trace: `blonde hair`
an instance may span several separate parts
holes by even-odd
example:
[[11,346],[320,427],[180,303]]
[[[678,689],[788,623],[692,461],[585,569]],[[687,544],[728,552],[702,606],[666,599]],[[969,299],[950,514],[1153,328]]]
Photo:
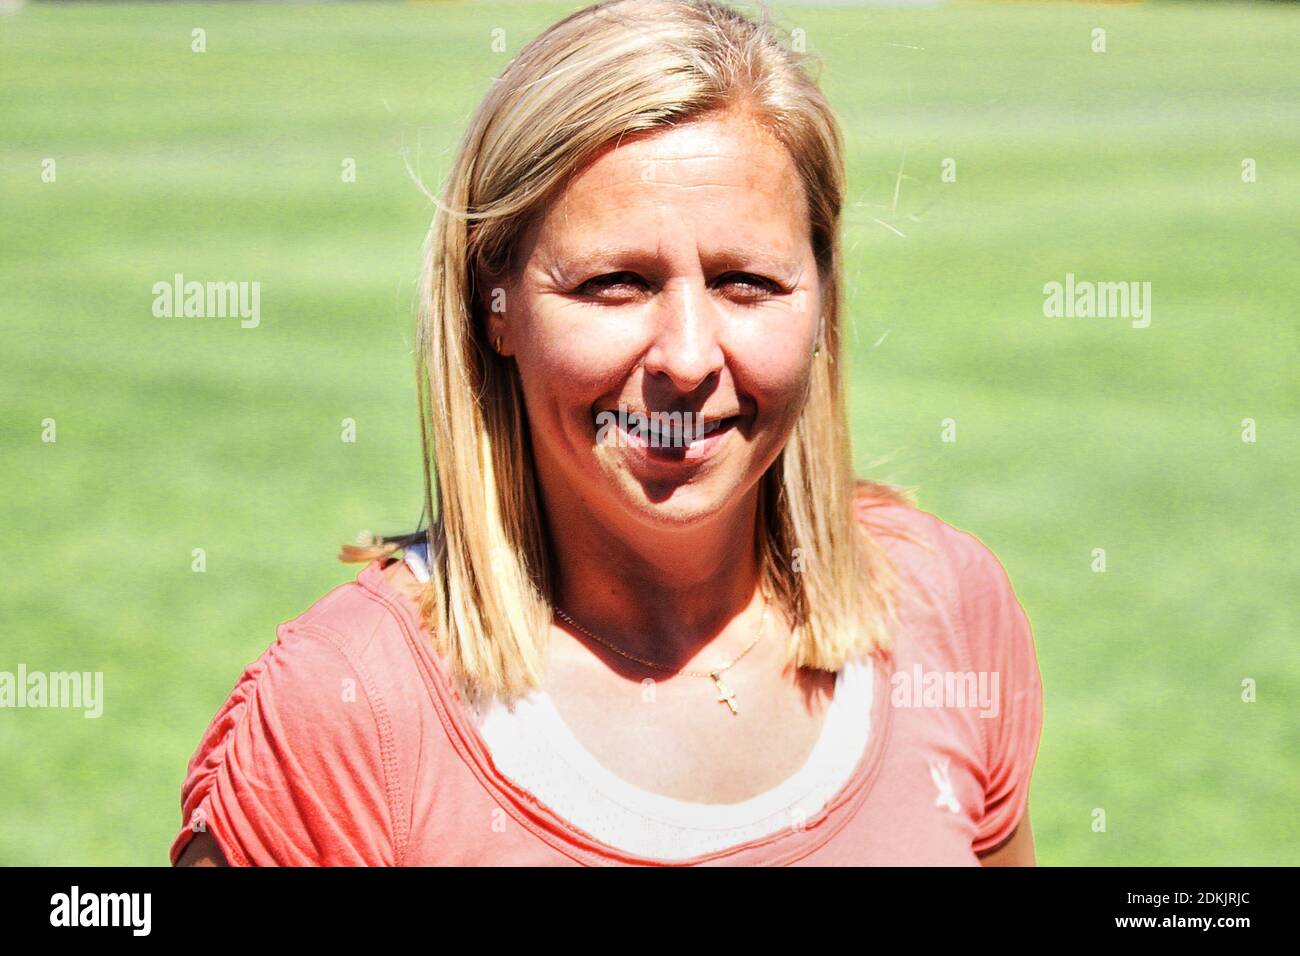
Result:
[[[808,72],[809,59],[787,48],[765,10],[760,23],[714,0],[617,0],[587,7],[559,21],[521,50],[483,99],[456,154],[427,238],[418,318],[417,373],[423,439],[431,580],[421,610],[462,698],[477,706],[490,694],[507,701],[542,685],[544,643],[552,617],[550,598],[551,563],[521,390],[515,364],[494,352],[486,340],[482,278],[517,267],[515,241],[572,174],[606,145],[622,136],[661,129],[721,109],[743,107],[788,149],[808,196],[814,252],[824,287],[821,335],[805,407],[784,450],[760,480],[757,539],[763,578],[795,626],[787,654],[796,666],[836,671],[853,657],[889,648],[896,578],[882,547],[855,522],[854,495],[909,503],[910,490],[854,479],[840,366],[841,260],[839,222],[845,189],[841,134],[829,105]],[[365,560],[393,552],[414,535],[345,550],[343,560]]]

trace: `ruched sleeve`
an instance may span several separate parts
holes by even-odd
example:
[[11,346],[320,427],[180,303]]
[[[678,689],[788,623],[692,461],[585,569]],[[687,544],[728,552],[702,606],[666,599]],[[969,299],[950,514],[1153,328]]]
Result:
[[209,831],[232,866],[394,865],[390,787],[392,756],[381,733],[364,676],[349,659],[337,637],[324,628],[280,626],[276,640],[244,673],[208,726],[191,761],[181,790],[182,826],[170,849],[173,865],[196,832]]
[[974,669],[997,677],[998,712],[978,718],[985,747],[985,803],[972,849],[980,854],[998,847],[1012,836],[1025,813],[1029,796],[1030,780],[1038,749],[1043,721],[1043,689],[1030,622],[1015,594],[1006,572],[989,548],[971,534],[950,527],[946,530],[947,546],[957,576],[960,599],[960,618]]

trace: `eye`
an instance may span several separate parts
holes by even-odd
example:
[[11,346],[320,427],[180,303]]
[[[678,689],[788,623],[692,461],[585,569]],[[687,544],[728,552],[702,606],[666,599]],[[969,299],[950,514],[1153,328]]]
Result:
[[[595,277],[584,282],[577,288],[576,294],[614,300],[630,297],[646,287],[645,280],[634,273],[623,271]],[[610,291],[610,295],[603,294]]]
[[726,273],[718,280],[718,284],[734,290],[739,301],[746,302],[758,302],[783,291],[781,286],[773,280],[747,273],[740,272]]
[[[628,301],[638,297],[651,287],[644,278],[633,272],[622,271],[594,277],[585,281],[574,290],[576,295],[611,302]],[[715,282],[715,286],[726,289],[729,298],[740,303],[753,304],[786,291],[778,282],[767,278],[744,272],[731,272],[723,275]]]

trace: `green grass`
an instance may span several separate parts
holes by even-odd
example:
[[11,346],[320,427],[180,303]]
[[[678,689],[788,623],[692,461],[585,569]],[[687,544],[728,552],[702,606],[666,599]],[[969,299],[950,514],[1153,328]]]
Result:
[[[1300,191],[1300,11],[1278,4],[994,5],[915,10],[777,5],[784,24],[804,29],[848,138],[851,202],[846,224],[853,424],[860,468],[920,488],[922,506],[979,535],[1003,560],[1034,626],[1046,690],[1046,723],[1030,808],[1043,864],[1297,864],[1297,655],[1297,291]],[[3,318],[3,670],[103,670],[107,701],[99,721],[68,711],[0,711],[0,863],[159,865],[179,822],[178,787],[203,728],[275,627],[355,572],[332,561],[335,547],[361,529],[409,529],[419,516],[420,472],[411,363],[411,303],[429,205],[407,173],[407,162],[435,189],[470,111],[510,54],[573,5],[33,6],[0,19],[0,314]],[[262,282],[262,326],[244,331],[236,320],[154,319],[150,286],[175,274]],[[1070,272],[1082,279],[1152,282],[1153,323],[1042,317],[1042,287]],[[1108,53],[1089,52],[1094,26],[1106,28]],[[190,53],[192,28],[207,30],[207,54]],[[357,420],[357,443],[340,442],[340,419]],[[508,53],[490,52],[492,28],[506,29]],[[944,157],[957,159],[957,183],[939,181]],[[192,548],[206,549],[207,573],[190,572]],[[1244,417],[1258,421],[1257,443],[1239,440]],[[1258,182],[1240,182],[1244,157],[1258,162]],[[57,443],[39,441],[44,418],[57,420]],[[939,441],[944,418],[957,420],[957,443]],[[356,158],[358,182],[341,182],[343,158]],[[1240,701],[1242,679],[1257,681],[1258,702]],[[1107,549],[1106,574],[1089,570],[1096,547]],[[45,157],[57,160],[57,182],[40,180]],[[1106,810],[1107,832],[1091,831],[1093,808]]]

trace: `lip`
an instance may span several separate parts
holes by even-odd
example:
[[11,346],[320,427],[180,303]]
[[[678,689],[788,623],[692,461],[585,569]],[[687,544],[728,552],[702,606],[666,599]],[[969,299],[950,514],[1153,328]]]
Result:
[[[655,415],[663,416],[670,413],[648,413],[640,411],[628,411],[625,417],[617,416],[617,444],[638,461],[663,465],[695,465],[716,455],[747,417],[738,413],[726,415],[694,413],[680,413],[691,416],[682,422],[680,417],[670,422],[656,422]],[[646,424],[644,430],[638,427],[638,415],[644,416]]]

